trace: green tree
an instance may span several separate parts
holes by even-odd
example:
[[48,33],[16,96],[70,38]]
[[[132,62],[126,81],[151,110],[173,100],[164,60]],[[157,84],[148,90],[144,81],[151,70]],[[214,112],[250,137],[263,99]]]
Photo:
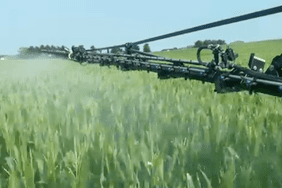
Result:
[[203,44],[204,46],[208,46],[210,44],[210,40],[204,40]]
[[26,56],[27,54],[28,56],[29,52],[28,48],[24,47],[20,47],[22,48],[19,48],[18,53],[21,58],[27,57]]
[[39,53],[40,51],[40,49],[37,45],[35,48],[35,52]]
[[35,51],[35,48],[32,46],[31,45],[28,49],[28,53],[29,51],[30,53]]
[[213,40],[212,39],[211,44],[215,45],[219,43],[218,42],[217,40]]
[[116,53],[121,52],[121,49],[116,47],[111,49],[111,53]]
[[194,45],[194,47],[201,47],[203,44],[204,43],[200,40],[197,40]]
[[90,47],[91,50],[95,50],[95,46],[93,45],[91,46]]
[[218,39],[220,40],[217,41],[219,42],[217,43],[221,45],[226,44],[225,40]]
[[147,44],[144,44],[143,48],[143,52],[151,52],[151,50],[149,46],[149,44],[145,43]]
[[137,50],[138,50],[139,52],[140,48],[139,46],[134,44],[132,47],[132,49]]

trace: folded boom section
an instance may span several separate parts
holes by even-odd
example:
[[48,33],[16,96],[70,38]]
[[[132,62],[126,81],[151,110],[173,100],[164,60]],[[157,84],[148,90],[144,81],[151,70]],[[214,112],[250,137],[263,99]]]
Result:
[[[265,61],[254,54],[251,54],[248,68],[242,67],[233,63],[233,62],[238,56],[232,49],[228,48],[224,50],[218,45],[212,45],[199,48],[197,52],[197,57],[198,61],[172,59],[136,51],[137,50],[127,51],[131,53],[98,53],[86,50],[80,47],[72,47],[72,50],[50,50],[44,49],[40,51],[44,53],[52,54],[71,59],[80,63],[98,64],[102,66],[115,66],[121,70],[125,71],[134,70],[153,72],[158,73],[158,78],[162,79],[177,78],[192,79],[215,84],[215,91],[218,93],[237,92],[247,90],[251,93],[256,92],[263,93],[275,96],[282,96],[282,78],[280,77],[282,64],[282,54],[274,58],[272,63],[265,73],[263,72]],[[214,58],[209,62],[203,62],[201,59],[201,51],[204,49],[208,49],[213,52]]]

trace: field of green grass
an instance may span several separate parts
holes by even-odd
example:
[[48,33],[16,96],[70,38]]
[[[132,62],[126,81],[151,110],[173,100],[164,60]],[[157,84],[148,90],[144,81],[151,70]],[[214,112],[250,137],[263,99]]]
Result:
[[[237,64],[239,64],[243,66],[247,66],[249,59],[251,53],[255,53],[255,55],[261,58],[266,60],[266,69],[274,57],[281,54],[282,52],[282,39],[278,40],[272,40],[255,42],[247,43],[234,43],[228,46],[231,48],[237,53],[239,54],[239,56],[236,61]],[[154,54],[172,58],[181,59],[196,60],[197,58],[196,54],[197,52],[197,48],[192,48],[188,49],[185,49],[166,52],[157,52]],[[209,61],[211,60],[212,56],[212,52],[207,50],[202,52],[203,56],[202,60]],[[226,46],[225,45],[221,47],[223,47],[225,50]]]
[[[157,74],[138,71],[123,72],[113,67],[109,68],[96,65],[82,66],[70,60],[52,59],[34,59],[32,60],[8,60],[0,61],[0,187],[16,188],[21,187],[31,188],[36,187],[104,187],[157,188],[210,187],[217,188],[282,187],[282,111],[280,98],[261,94],[250,95],[246,92],[223,94],[213,93],[214,85],[208,83],[204,84],[198,81],[180,79],[158,80]],[[247,65],[250,53],[254,52],[259,57],[266,59],[268,67],[273,57],[282,53],[282,40],[230,45],[240,55],[236,63]],[[187,50],[155,53],[167,57],[189,59],[196,59],[196,48]]]

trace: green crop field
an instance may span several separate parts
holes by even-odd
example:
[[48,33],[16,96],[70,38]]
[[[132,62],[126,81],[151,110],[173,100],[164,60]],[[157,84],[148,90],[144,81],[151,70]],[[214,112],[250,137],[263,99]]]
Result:
[[[21,187],[31,188],[36,187],[91,187],[158,188],[209,187],[218,188],[282,187],[282,111],[280,98],[261,94],[250,95],[246,92],[223,94],[213,93],[214,85],[197,81],[180,79],[158,80],[157,74],[138,71],[123,72],[113,67],[109,68],[96,65],[82,66],[70,60],[52,59],[34,59],[32,60],[8,60],[0,61],[0,187],[16,188]],[[275,56],[282,54],[282,40],[232,44],[232,48],[239,53],[238,64],[247,65],[250,53],[254,52],[258,56],[266,60],[267,67]],[[155,53],[167,57],[187,59],[196,59],[196,49],[181,50]],[[204,59],[208,60],[209,56],[207,51]]]

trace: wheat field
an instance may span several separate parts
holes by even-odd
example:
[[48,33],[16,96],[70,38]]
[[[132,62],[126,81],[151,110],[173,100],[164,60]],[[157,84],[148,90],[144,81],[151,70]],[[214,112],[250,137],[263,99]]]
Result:
[[[223,94],[213,93],[214,85],[191,80],[178,79],[158,80],[156,74],[137,71],[122,72],[114,67],[109,68],[96,65],[82,66],[70,60],[54,59],[44,59],[22,60],[5,60],[0,62],[0,187],[16,188],[21,187],[108,187],[143,188],[180,187],[211,187],[216,188],[247,187],[282,187],[282,157],[281,98],[260,94],[250,95],[246,92]],[[238,64],[246,65],[250,52],[254,52],[260,57],[266,59],[269,64],[274,56],[281,53],[282,42],[278,40],[244,44],[236,44],[232,46],[239,54]],[[196,59],[188,55],[196,50],[194,49],[155,53],[174,58]]]

